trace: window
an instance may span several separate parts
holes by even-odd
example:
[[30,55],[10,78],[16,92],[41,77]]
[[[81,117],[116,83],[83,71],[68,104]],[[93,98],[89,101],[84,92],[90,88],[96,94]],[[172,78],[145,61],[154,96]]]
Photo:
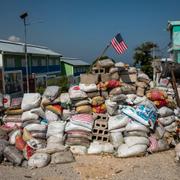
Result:
[[15,67],[15,59],[13,58],[7,58],[6,61],[6,66],[9,67]]
[[46,59],[42,58],[41,61],[41,66],[46,66]]
[[56,65],[60,65],[60,60],[58,59],[56,59]]
[[51,58],[49,60],[49,65],[55,65],[55,60]]
[[38,59],[34,58],[32,60],[32,66],[38,66]]
[[23,57],[23,59],[21,59],[21,65],[22,67],[26,67],[26,61]]

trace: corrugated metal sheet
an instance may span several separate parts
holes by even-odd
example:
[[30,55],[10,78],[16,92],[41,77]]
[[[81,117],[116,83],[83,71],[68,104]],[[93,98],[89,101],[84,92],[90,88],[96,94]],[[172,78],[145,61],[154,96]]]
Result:
[[64,59],[60,60],[66,63],[70,64],[74,66],[81,66],[85,65],[86,66],[90,65],[90,64],[84,61],[77,59],[71,60],[67,60]]
[[[0,51],[8,52],[13,53],[24,53],[24,43],[18,43],[9,41],[1,40],[0,41]],[[58,53],[51,50],[46,47],[41,46],[37,46],[29,44],[27,44],[27,52],[31,54],[47,55],[60,56],[62,55]]]

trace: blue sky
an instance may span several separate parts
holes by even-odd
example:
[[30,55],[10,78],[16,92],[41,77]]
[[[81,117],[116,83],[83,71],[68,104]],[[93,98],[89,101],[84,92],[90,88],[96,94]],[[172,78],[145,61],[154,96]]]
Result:
[[[22,20],[18,17],[22,12],[27,11],[29,15],[28,18],[28,22],[32,24],[28,25],[27,38],[28,43],[47,46],[51,49],[61,53],[64,56],[80,58],[83,60],[90,62],[97,58],[116,33],[120,32],[123,38],[128,46],[128,50],[122,55],[118,55],[111,46],[106,53],[106,55],[113,58],[117,61],[120,61],[132,63],[134,48],[143,42],[148,41],[152,41],[158,44],[161,49],[167,46],[169,42],[169,34],[166,30],[168,20],[180,20],[180,0],[0,0],[1,7],[0,14],[0,20],[1,24],[0,29],[0,39],[7,39],[11,36],[15,36],[20,38],[20,41],[24,41],[23,26]],[[164,49],[162,53],[166,56],[166,49]]]

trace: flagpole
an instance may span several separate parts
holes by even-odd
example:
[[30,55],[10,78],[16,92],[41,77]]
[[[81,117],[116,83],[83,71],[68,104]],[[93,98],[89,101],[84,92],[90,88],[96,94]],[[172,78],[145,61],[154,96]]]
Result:
[[92,71],[92,68],[95,63],[101,59],[101,58],[105,53],[111,45],[111,41],[105,48],[101,54],[93,64],[91,64],[90,71]]

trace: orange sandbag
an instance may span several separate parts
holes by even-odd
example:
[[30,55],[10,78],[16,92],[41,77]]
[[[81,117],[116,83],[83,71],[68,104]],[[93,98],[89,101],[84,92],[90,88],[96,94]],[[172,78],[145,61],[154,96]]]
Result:
[[93,106],[92,110],[93,110],[94,113],[105,113],[107,109],[106,110],[106,105],[104,104],[102,104],[98,106]]
[[151,89],[153,90],[148,91],[146,95],[148,99],[152,100],[153,101],[158,101],[163,100],[167,98],[167,95],[164,91],[156,89]]
[[104,103],[105,101],[104,97],[100,96],[97,96],[92,98],[92,103],[91,101],[92,106],[98,106]]
[[18,135],[16,137],[15,146],[18,150],[23,151],[24,147],[25,149],[26,143],[23,139],[22,136]]
[[100,90],[104,91],[107,90],[108,86],[108,82],[102,83],[104,82],[100,82],[97,86],[97,89]]

